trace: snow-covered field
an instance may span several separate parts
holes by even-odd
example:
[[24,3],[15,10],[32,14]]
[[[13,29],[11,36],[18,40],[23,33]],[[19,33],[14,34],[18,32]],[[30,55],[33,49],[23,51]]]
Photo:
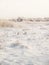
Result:
[[4,27],[0,27],[0,65],[49,65],[49,22],[14,22],[17,24],[11,24],[15,27],[5,27],[7,26]]

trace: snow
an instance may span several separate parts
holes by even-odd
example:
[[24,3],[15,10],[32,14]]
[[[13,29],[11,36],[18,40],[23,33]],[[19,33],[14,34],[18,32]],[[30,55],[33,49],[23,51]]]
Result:
[[[20,23],[15,22],[18,24],[19,24],[18,26],[17,24],[18,27],[0,27],[0,65],[49,65],[49,22],[31,22],[33,23],[29,22],[30,23],[26,22],[28,23],[21,22],[23,23],[19,22]],[[19,25],[21,26],[20,28]]]

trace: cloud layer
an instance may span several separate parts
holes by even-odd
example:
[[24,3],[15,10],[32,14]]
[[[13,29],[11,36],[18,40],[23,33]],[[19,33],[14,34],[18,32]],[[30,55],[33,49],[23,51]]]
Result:
[[0,18],[15,18],[20,16],[25,17],[44,17],[44,16],[48,17],[49,15],[49,8],[48,10],[49,4],[49,0],[0,0]]

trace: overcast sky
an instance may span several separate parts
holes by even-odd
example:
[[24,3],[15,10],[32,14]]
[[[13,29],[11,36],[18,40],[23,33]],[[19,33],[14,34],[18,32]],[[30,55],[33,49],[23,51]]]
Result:
[[49,0],[0,0],[0,18],[15,18],[20,16],[21,17],[48,17],[49,15]]

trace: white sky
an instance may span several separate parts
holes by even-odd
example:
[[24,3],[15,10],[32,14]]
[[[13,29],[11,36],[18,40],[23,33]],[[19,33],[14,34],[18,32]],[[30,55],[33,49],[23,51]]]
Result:
[[21,18],[21,16],[24,17],[48,17],[49,15],[49,0],[0,0],[0,18],[15,18],[20,16]]

